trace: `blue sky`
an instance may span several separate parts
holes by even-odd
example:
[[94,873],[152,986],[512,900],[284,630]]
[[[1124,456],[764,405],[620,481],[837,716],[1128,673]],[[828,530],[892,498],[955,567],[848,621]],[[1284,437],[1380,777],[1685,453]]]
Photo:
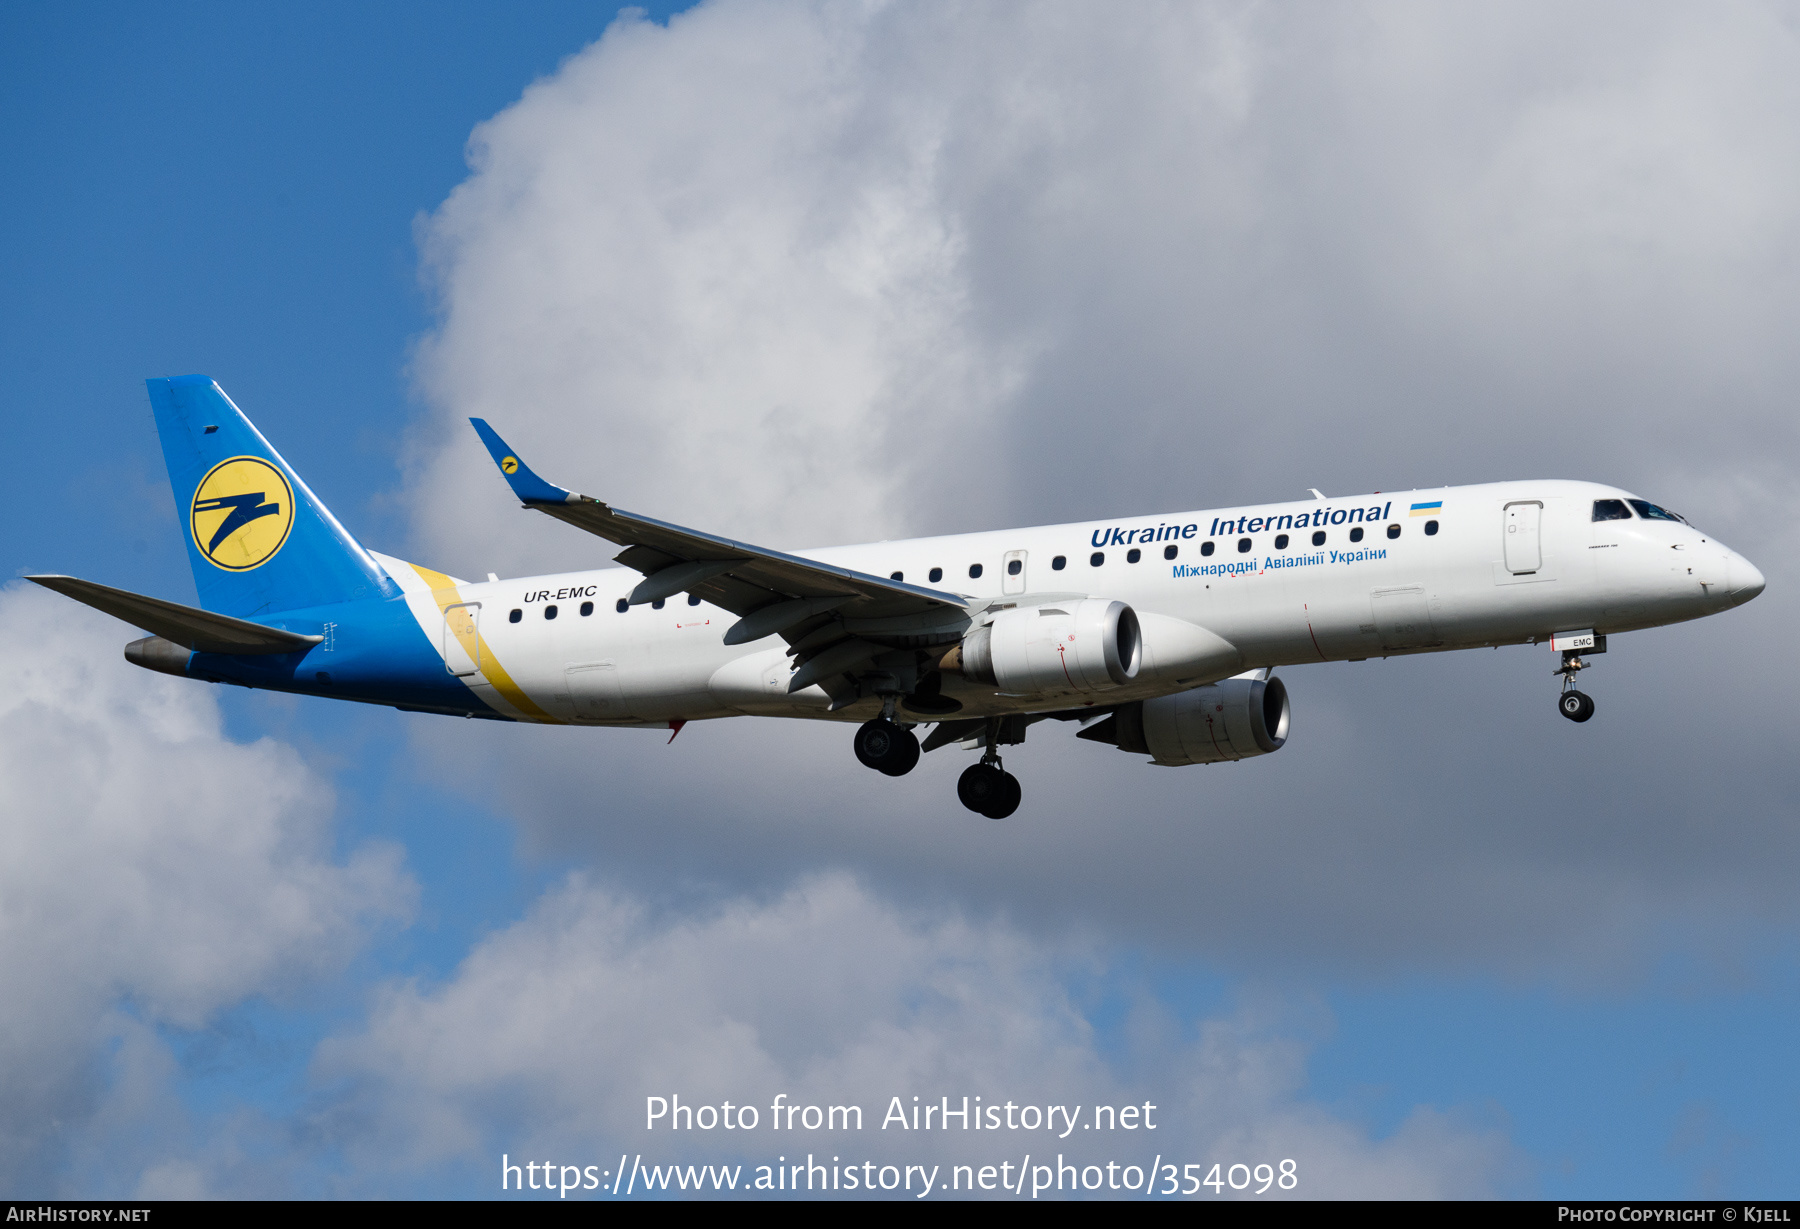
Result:
[[[5,491],[15,570],[114,576],[119,585],[195,600],[179,539],[167,530],[166,478],[138,385],[151,372],[204,371],[227,383],[252,381],[282,393],[290,418],[281,446],[324,498],[374,544],[405,536],[394,436],[409,422],[408,345],[429,321],[412,228],[466,173],[463,151],[470,129],[603,31],[616,7],[546,3],[523,24],[486,5],[372,11],[352,4],[262,15],[236,5],[96,5],[12,13],[5,47],[8,160],[15,184],[5,197],[8,287],[0,338],[9,366],[31,386],[8,421],[9,445],[20,455],[56,453],[60,461]],[[514,914],[546,870],[469,877],[508,846],[503,830],[449,796],[422,805],[391,722],[335,733],[368,714],[314,713],[255,702],[226,705],[234,735],[315,741],[351,806],[344,817],[389,834],[428,816],[413,856],[454,893],[482,892],[480,916],[450,907],[401,940],[409,959],[451,963],[481,926]],[[453,842],[438,839],[447,814],[466,827]],[[420,936],[443,927],[453,934],[442,948]]]
[[[498,1153],[529,1140],[587,1156],[642,1144],[619,1126],[643,1092],[607,1083],[591,1120],[544,1091],[561,1050],[460,1086],[446,1070],[393,1076],[398,1056],[498,1041],[491,967],[593,933],[699,979],[665,987],[700,1039],[703,1014],[774,1010],[697,998],[740,916],[782,919],[821,970],[833,927],[887,935],[895,966],[921,968],[845,1026],[951,1052],[970,1039],[1005,1032],[988,1018],[925,1008],[949,966],[1042,1029],[1046,1059],[1036,1096],[1143,1087],[1184,1105],[1198,1151],[1238,1133],[1270,1146],[1334,1149],[1330,1193],[1384,1193],[1341,1176],[1366,1161],[1393,1192],[1548,1197],[1792,1196],[1800,1152],[1791,623],[1794,173],[1779,168],[1799,134],[1783,101],[1800,40],[1778,9],[1734,8],[1701,37],[1676,9],[1597,8],[1555,49],[1543,46],[1553,9],[1479,20],[1450,7],[1310,25],[1237,6],[1146,12],[1088,41],[1077,10],[916,13],[708,4],[684,17],[629,17],[597,48],[617,9],[550,2],[518,13],[468,6],[316,6],[280,15],[237,5],[15,7],[0,39],[8,188],[0,194],[0,358],[15,380],[1,496],[12,573],[69,573],[182,601],[194,600],[141,382],[146,376],[204,371],[220,381],[318,493],[369,546],[471,574],[592,565],[604,556],[563,528],[513,516],[459,418],[483,410],[554,480],[617,491],[626,507],[784,546],[1534,472],[1616,481],[1680,508],[1760,564],[1767,594],[1708,625],[1646,633],[1599,661],[1601,716],[1578,742],[1552,715],[1548,662],[1521,650],[1293,672],[1301,735],[1280,757],[1186,776],[1031,743],[1019,757],[1054,801],[998,844],[943,806],[945,764],[912,793],[871,797],[837,730],[690,731],[659,760],[630,732],[443,729],[438,719],[254,693],[167,702],[218,705],[216,747],[274,757],[323,820],[303,871],[339,880],[331,955],[312,966],[291,940],[207,999],[145,988],[125,973],[69,1008],[85,1048],[57,1051],[69,1073],[3,1173],[15,1196],[146,1192],[491,1196]],[[153,712],[164,683],[116,662],[127,628],[71,621],[116,675],[113,716]],[[791,1080],[853,1067],[843,1040],[764,1040],[763,1059]],[[1207,1038],[1228,1037],[1275,1074],[1253,1090],[1218,1082]],[[56,619],[8,591],[16,643],[49,659]],[[85,769],[40,762],[8,789],[18,815]],[[644,1071],[689,1071],[697,1100],[710,1092],[697,1039]],[[7,857],[14,884],[55,872],[21,839]],[[996,1073],[1039,1052],[972,1040]],[[1198,81],[1177,106],[1132,82]],[[24,1051],[0,1059],[0,1080],[31,1080]]]
[[[462,155],[470,130],[603,31],[615,8],[554,3],[536,7],[529,23],[480,5],[372,11],[347,4],[265,15],[235,5],[90,5],[9,13],[4,92],[13,183],[4,200],[11,233],[3,338],[14,367],[33,383],[32,403],[95,406],[116,402],[120,382],[176,367],[289,388],[296,408],[326,389],[339,412],[310,440],[283,443],[298,458],[321,458],[307,470],[331,506],[352,510],[370,538],[395,531],[376,494],[396,485],[395,453],[373,425],[345,434],[344,425],[405,421],[407,344],[428,321],[411,228],[467,174]],[[108,432],[85,448],[89,470],[62,482],[100,483],[128,501],[140,476],[161,484],[148,421],[126,416],[139,438]],[[71,503],[14,487],[8,522],[62,521]],[[66,428],[61,415],[21,414],[11,424],[24,448],[50,448]],[[144,553],[171,582],[180,580],[172,543],[145,538]],[[109,523],[123,508],[73,500]]]

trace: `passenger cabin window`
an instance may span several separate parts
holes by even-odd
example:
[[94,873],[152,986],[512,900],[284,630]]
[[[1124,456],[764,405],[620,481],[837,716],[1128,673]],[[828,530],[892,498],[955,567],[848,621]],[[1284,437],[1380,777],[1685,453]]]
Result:
[[1013,576],[1017,576],[1021,574],[1022,570],[1022,560],[1014,559],[1007,562],[1007,574]]
[[1427,521],[1424,527],[1424,533],[1428,536],[1435,536],[1439,530],[1439,522],[1434,519]]
[[547,620],[554,620],[558,614],[558,607],[555,605],[549,605],[544,608],[544,618]]
[[1059,571],[1064,570],[1067,561],[1065,556],[1059,555],[1053,558],[1051,564],[1052,570]]
[[[687,600],[689,606],[698,606],[701,602],[701,597],[696,594],[690,594]],[[896,579],[899,579],[896,574]]]
[[890,579],[896,581],[903,581],[904,577],[904,573],[901,571],[896,571],[890,574]]
[[1364,532],[1362,527],[1359,526],[1350,528],[1349,534],[1349,538],[1352,543],[1360,542],[1363,538]]
[[979,563],[969,565],[968,574],[971,579],[976,579],[981,577],[983,573],[983,565]]
[[1171,544],[1164,547],[1163,557],[1167,560],[1172,560],[1176,558],[1178,553],[1178,546]]
[[1386,533],[1389,539],[1397,539],[1401,533],[1401,526],[1397,523],[1393,523],[1388,525]]
[[660,598],[653,601],[651,604],[652,609],[657,610],[663,609],[665,604],[665,600]]
[[1290,539],[1288,534],[1278,534],[1274,540],[1275,550],[1284,550],[1288,547]]
[[1316,547],[1324,545],[1327,539],[1326,531],[1314,531],[1311,539],[1312,545]]
[[940,582],[943,577],[943,569],[940,567],[933,567],[928,574],[928,578],[930,582],[935,583]]
[[594,610],[594,603],[590,601],[584,601],[580,607],[580,616],[587,617],[592,615]]
[[1127,562],[1134,564],[1139,562],[1142,556],[1140,548],[1133,548],[1127,551]]
[[1249,553],[1252,543],[1249,537],[1238,539],[1237,549],[1239,553]]
[[622,614],[627,612],[629,608],[629,601],[625,598],[621,598],[617,600],[615,608],[617,612]]
[[1090,557],[1090,566],[1094,567],[1098,567],[1102,566],[1105,560],[1104,552],[1095,551]]
[[522,610],[514,607],[509,614],[509,622],[514,623],[520,622],[522,618]]
[[1592,521],[1597,522],[1630,519],[1631,515],[1624,501],[1617,499],[1601,499],[1593,501]]
[[1662,520],[1685,523],[1684,518],[1670,511],[1640,499],[1632,499],[1630,504],[1640,517],[1650,520]]
[[1202,556],[1210,556],[1214,553],[1215,547],[1215,543],[1209,540],[1202,543],[1200,550]]

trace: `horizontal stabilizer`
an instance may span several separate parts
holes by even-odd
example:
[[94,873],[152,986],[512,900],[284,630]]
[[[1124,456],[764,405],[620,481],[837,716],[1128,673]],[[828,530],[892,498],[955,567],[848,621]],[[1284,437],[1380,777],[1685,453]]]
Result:
[[67,576],[45,575],[25,578],[191,650],[221,654],[260,655],[301,651],[322,641],[323,636],[303,635]]

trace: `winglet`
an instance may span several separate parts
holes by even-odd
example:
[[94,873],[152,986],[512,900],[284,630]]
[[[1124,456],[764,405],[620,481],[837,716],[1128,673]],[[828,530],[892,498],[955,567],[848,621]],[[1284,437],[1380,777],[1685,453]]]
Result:
[[518,457],[483,419],[471,417],[470,422],[489,451],[514,493],[524,504],[559,503],[579,502],[581,497],[542,479]]

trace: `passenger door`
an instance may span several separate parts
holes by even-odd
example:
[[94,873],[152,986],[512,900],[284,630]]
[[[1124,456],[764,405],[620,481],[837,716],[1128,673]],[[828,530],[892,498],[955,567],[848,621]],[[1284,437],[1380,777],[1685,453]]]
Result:
[[479,633],[480,603],[458,603],[443,609],[442,654],[448,671],[459,678],[478,674],[481,668],[481,643]]
[[1506,568],[1515,575],[1532,574],[1540,569],[1542,562],[1540,529],[1543,504],[1538,501],[1520,501],[1507,504],[1504,511],[1503,545]]

